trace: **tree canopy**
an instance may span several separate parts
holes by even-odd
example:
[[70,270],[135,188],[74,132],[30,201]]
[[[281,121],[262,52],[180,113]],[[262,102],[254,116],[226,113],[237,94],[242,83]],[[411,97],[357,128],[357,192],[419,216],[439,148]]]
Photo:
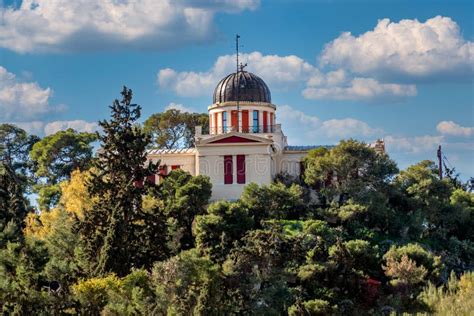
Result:
[[[95,135],[67,130],[39,139],[14,126],[0,126],[0,308],[4,314],[171,315],[385,315],[393,313],[430,313],[440,315],[469,315],[472,309],[474,282],[474,193],[450,172],[439,179],[436,163],[424,160],[400,171],[388,155],[376,152],[364,143],[353,140],[342,141],[332,148],[322,148],[309,152],[304,161],[304,179],[292,180],[282,175],[269,185],[247,184],[240,198],[234,201],[210,201],[212,186],[209,178],[203,175],[193,176],[182,170],[174,170],[157,183],[146,181],[149,175],[156,173],[159,163],[148,162],[146,152],[148,147],[187,146],[192,144],[192,128],[207,117],[193,113],[197,121],[189,123],[190,114],[172,110],[155,116],[143,126],[139,123],[141,107],[132,103],[132,91],[124,87],[120,99],[112,102],[110,119],[99,122],[102,131]],[[49,201],[39,198],[41,211],[29,204],[28,186],[32,183],[41,184]],[[98,139],[101,146],[93,158],[91,145]]]
[[150,145],[154,147],[167,149],[184,148],[189,148],[194,146],[194,142],[195,126],[202,126],[204,132],[208,131],[209,125],[209,118],[208,114],[203,114],[183,112],[177,109],[170,109],[162,113],[157,113],[150,116],[144,123],[144,131],[152,136],[152,140]]

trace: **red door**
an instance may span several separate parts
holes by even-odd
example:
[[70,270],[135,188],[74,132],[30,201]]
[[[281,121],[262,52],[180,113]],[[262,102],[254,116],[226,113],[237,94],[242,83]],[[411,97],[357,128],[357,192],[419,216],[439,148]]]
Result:
[[248,110],[243,110],[242,113],[242,132],[244,133],[248,133],[249,131],[249,114]]
[[237,155],[236,159],[237,161],[237,183],[240,184],[245,184],[246,180],[245,165],[245,155]]
[[232,173],[233,165],[233,160],[231,155],[228,155],[224,156],[224,184],[232,184],[233,182],[233,171]]

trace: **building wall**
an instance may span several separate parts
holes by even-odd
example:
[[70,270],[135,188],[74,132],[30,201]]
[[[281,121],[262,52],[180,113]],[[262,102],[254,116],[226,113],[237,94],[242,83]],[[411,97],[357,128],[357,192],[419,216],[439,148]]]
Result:
[[155,164],[159,160],[161,160],[160,163],[161,166],[166,165],[168,166],[168,172],[171,171],[171,165],[179,165],[181,169],[188,172],[192,175],[196,175],[196,157],[195,153],[186,154],[182,153],[169,154],[165,153],[163,154],[153,155],[149,155],[148,158],[152,160]]
[[285,151],[280,155],[278,156],[277,163],[277,167],[278,173],[288,174],[292,176],[299,177],[301,173],[301,162],[308,152],[301,151],[295,152],[291,152]]
[[[213,186],[211,200],[233,200],[239,198],[245,185],[252,182],[259,184],[270,184],[273,178],[271,167],[272,162],[270,154],[268,153],[269,145],[263,144],[242,145],[238,144],[230,145],[222,145],[218,146],[214,145],[199,147],[198,150],[197,163],[199,166],[198,174],[209,176]],[[224,155],[233,155],[233,184],[224,184]],[[237,166],[236,155],[245,155],[245,171],[246,178],[245,184],[237,184]]]

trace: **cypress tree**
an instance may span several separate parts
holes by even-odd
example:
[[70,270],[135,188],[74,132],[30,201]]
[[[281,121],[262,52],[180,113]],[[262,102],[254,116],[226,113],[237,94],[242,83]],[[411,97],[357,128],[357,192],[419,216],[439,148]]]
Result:
[[104,132],[98,136],[102,144],[93,166],[93,175],[88,185],[90,193],[97,198],[92,211],[86,213],[81,229],[85,255],[92,273],[96,275],[102,275],[113,272],[120,276],[124,276],[134,267],[149,267],[155,261],[162,258],[163,253],[160,241],[150,243],[150,238],[156,238],[157,231],[162,229],[159,214],[152,214],[144,212],[142,208],[142,196],[145,192],[147,184],[142,185],[144,179],[155,172],[157,165],[150,163],[146,166],[146,148],[150,141],[149,137],[136,122],[140,118],[141,106],[131,103],[132,96],[132,91],[124,87],[122,93],[122,101],[115,100],[111,106],[111,119],[98,122]]

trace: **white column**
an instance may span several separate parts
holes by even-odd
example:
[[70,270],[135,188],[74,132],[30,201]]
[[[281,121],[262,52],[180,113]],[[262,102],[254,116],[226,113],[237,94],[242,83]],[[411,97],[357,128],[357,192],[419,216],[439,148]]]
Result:
[[213,112],[209,112],[209,134],[211,135],[215,134],[214,130],[215,130],[214,126],[215,126],[214,118],[214,114]]
[[261,109],[259,109],[259,118],[258,131],[259,133],[263,132],[263,110]]
[[233,175],[232,173],[233,179],[233,184],[237,183],[237,160],[236,155],[234,155],[232,156],[233,166]]
[[221,129],[222,123],[222,112],[217,112],[217,121],[215,126],[216,130],[216,134],[218,134],[222,133]]

